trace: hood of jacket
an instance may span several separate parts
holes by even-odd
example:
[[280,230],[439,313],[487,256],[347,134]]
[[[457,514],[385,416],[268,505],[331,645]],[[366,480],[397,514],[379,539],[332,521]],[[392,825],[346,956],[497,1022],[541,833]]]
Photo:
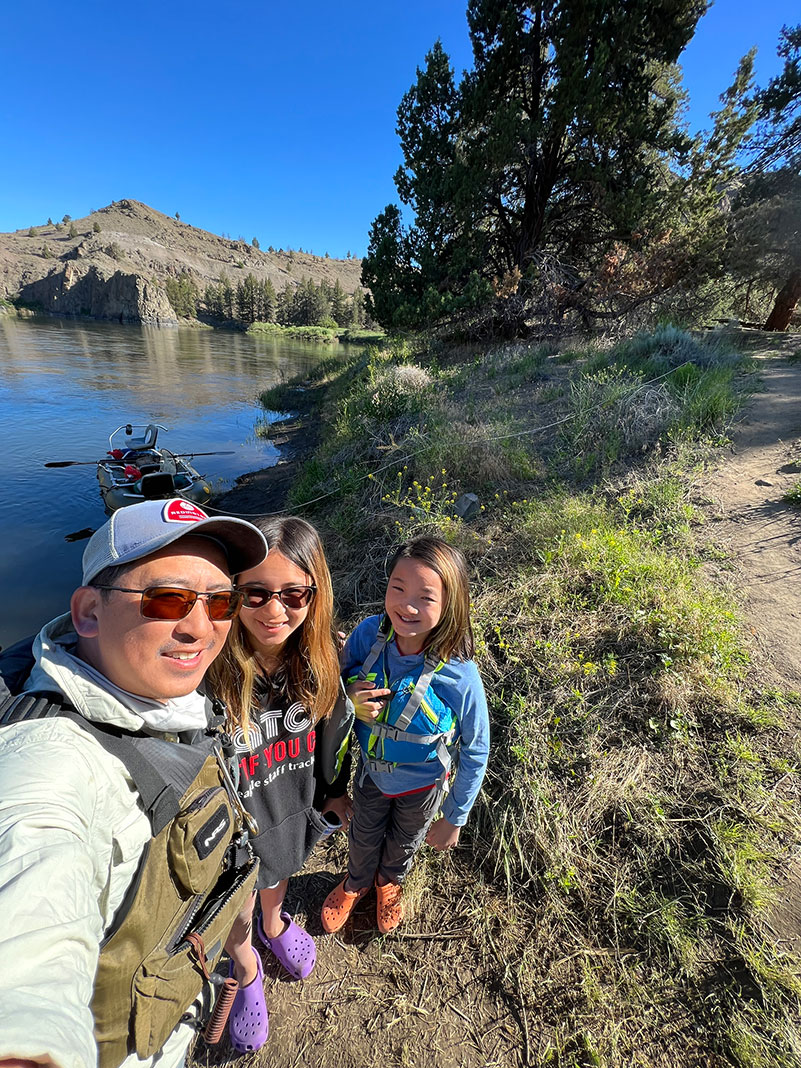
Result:
[[142,717],[124,706],[120,701],[92,679],[78,673],[74,659],[78,638],[74,630],[70,614],[66,613],[45,625],[34,640],[32,651],[36,662],[25,686],[26,690],[49,691],[58,690],[76,710],[92,722],[111,725],[130,731],[139,731],[145,723]]

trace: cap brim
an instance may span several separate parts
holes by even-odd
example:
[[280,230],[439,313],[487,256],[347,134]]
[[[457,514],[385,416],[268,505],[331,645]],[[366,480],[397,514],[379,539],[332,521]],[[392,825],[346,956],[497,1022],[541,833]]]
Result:
[[196,536],[213,538],[221,544],[226,554],[231,575],[235,575],[255,567],[265,559],[268,551],[268,544],[263,534],[254,526],[246,521],[230,517],[218,517],[192,523],[190,528],[182,532],[180,536]]

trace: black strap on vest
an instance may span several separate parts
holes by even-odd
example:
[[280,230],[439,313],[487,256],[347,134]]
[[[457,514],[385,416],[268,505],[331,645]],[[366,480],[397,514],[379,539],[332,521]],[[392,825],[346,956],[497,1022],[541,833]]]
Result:
[[0,703],[0,727],[32,719],[51,718],[64,714],[65,705],[62,696],[56,692],[34,693],[25,692],[15,697],[9,697]]
[[131,732],[106,725],[102,726],[85,719],[56,692],[26,692],[0,702],[0,727],[29,720],[59,717],[68,718],[96,738],[103,748],[122,762],[133,780],[151,824],[151,832],[155,837],[180,811],[180,799],[199,772],[206,759],[214,750],[215,740],[207,735],[191,745],[178,744],[137,732]]

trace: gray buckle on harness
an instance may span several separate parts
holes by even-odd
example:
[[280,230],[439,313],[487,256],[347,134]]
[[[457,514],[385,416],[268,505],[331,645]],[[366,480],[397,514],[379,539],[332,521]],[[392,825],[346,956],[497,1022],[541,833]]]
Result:
[[452,728],[449,732],[441,732],[434,734],[423,735],[408,731],[393,725],[382,723],[371,724],[371,732],[379,739],[388,739],[393,741],[427,745],[437,743],[441,739],[451,740],[454,732]]

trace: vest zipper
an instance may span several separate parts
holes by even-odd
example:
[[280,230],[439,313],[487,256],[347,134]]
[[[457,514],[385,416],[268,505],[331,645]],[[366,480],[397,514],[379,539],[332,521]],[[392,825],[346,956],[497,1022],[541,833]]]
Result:
[[209,787],[196,797],[193,801],[183,812],[184,816],[204,806],[208,801],[208,799],[216,793],[221,793],[227,796],[227,791],[220,785],[215,787]]
[[209,915],[194,929],[192,925],[198,914],[202,911],[205,895],[197,895],[189,912],[167,951],[170,956],[176,955],[187,941],[187,936],[191,933],[196,933],[202,936],[219,913],[239,890],[251,873],[253,866],[252,861],[235,879],[231,885],[220,898],[216,898],[213,902],[214,906]]

